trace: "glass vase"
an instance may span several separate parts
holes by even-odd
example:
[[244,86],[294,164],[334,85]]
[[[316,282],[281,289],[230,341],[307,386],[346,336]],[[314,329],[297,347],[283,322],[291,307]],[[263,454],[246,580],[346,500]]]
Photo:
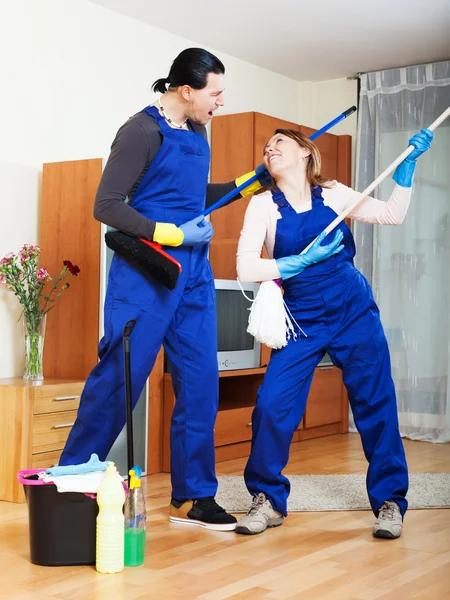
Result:
[[46,315],[31,315],[25,313],[23,318],[24,326],[25,356],[25,369],[23,379],[30,381],[40,381],[44,379],[43,372],[43,355],[44,341],[46,322]]

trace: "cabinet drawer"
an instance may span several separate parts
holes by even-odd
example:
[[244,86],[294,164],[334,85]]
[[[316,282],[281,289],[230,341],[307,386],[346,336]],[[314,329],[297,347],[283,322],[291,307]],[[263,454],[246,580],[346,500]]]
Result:
[[308,398],[304,419],[304,428],[309,428],[338,423],[342,420],[342,401],[343,391],[342,375],[340,369],[334,367],[320,367],[315,370],[313,380]]
[[254,406],[235,409],[223,410],[218,412],[215,427],[215,446],[221,446],[251,440],[252,435],[251,418]]
[[34,414],[40,414],[74,410],[78,409],[81,393],[84,386],[84,382],[75,382],[71,383],[65,383],[53,385],[45,385],[34,388],[34,399],[33,410]]
[[62,450],[69,434],[70,430],[74,423],[77,415],[77,410],[57,413],[38,415],[33,419],[32,454],[57,450]]
[[49,468],[58,463],[59,459],[61,455],[61,450],[58,450],[50,452],[44,452],[37,454],[32,455],[31,462],[31,469],[40,469],[45,470]]

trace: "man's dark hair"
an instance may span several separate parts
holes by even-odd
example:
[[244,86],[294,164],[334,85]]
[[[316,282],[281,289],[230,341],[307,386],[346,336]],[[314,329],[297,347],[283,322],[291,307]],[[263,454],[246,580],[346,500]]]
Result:
[[184,85],[188,85],[194,89],[202,89],[207,86],[208,73],[225,74],[225,68],[222,62],[215,56],[206,50],[199,48],[190,48],[181,52],[174,60],[167,78],[161,78],[155,81],[152,86],[152,90],[163,94],[167,88],[175,88]]

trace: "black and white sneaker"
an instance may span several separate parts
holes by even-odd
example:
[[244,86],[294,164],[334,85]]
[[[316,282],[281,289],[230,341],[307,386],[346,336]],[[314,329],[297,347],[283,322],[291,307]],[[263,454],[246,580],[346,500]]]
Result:
[[172,498],[170,506],[169,520],[174,523],[179,523],[197,526],[212,530],[223,531],[234,531],[237,521],[235,517],[227,513],[223,508],[218,505],[213,497],[207,497],[205,498],[190,500],[179,500]]

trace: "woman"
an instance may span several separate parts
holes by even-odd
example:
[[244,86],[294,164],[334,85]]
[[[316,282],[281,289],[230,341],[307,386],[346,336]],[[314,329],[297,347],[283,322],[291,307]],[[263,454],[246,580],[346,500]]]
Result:
[[[245,471],[247,489],[254,496],[250,512],[238,522],[236,532],[249,534],[260,533],[268,527],[281,525],[286,514],[290,483],[281,473],[288,461],[291,440],[303,416],[314,370],[326,352],[341,370],[356,424],[368,462],[367,489],[372,509],[377,519],[373,532],[375,537],[396,538],[401,536],[403,517],[407,508],[408,471],[399,430],[395,392],[391,374],[389,353],[380,318],[369,284],[354,266],[355,245],[351,232],[344,222],[328,238],[334,240],[325,249],[318,241],[303,255],[299,254],[358,196],[355,191],[335,181],[327,181],[320,173],[321,161],[317,146],[302,134],[291,130],[279,129],[264,148],[264,162],[277,185],[270,190],[253,198],[248,206],[238,248],[237,265],[239,279],[243,281],[261,281],[279,278],[283,279],[284,299],[295,320],[306,335],[289,341],[283,349],[273,351],[252,417],[253,436],[251,453]],[[423,130],[409,141],[416,148],[397,168],[393,176],[396,185],[388,201],[383,202],[370,198],[364,199],[350,215],[352,219],[380,225],[401,225],[409,205],[413,175],[417,157],[429,148],[433,133]],[[264,243],[270,259],[259,258]]]
[[[162,343],[168,357],[176,398],[171,427],[171,462],[172,496],[170,507],[170,520],[217,530],[234,530],[237,519],[224,511],[214,500],[217,487],[214,452],[214,426],[218,401],[218,374],[214,280],[208,261],[208,243],[213,233],[211,224],[199,216],[206,206],[236,187],[236,183],[207,185],[210,155],[205,126],[224,103],[224,66],[218,58],[202,48],[189,48],[180,53],[173,62],[168,77],[156,80],[152,89],[161,94],[157,101],[130,118],[118,131],[97,192],[93,216],[105,224],[131,235],[160,243],[183,266],[176,288],[172,291],[137,270],[123,258],[115,254],[110,267],[104,314],[104,336],[99,345],[99,361],[89,376],[82,395],[77,418],[60,459],[60,466],[85,463],[94,452],[103,460],[125,424],[122,330],[130,319],[137,321],[131,338],[132,398],[135,406]],[[250,174],[237,180],[237,185],[248,178]]]

